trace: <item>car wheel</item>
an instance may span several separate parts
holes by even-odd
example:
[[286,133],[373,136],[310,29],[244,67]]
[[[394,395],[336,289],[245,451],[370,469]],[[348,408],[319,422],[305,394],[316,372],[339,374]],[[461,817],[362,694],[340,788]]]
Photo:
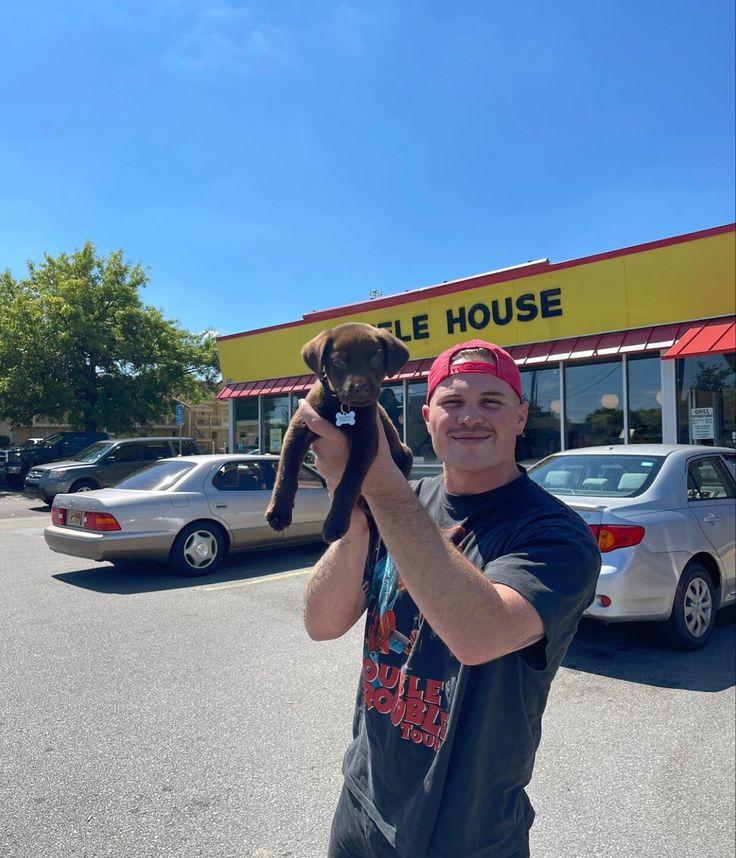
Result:
[[76,482],[72,485],[70,489],[70,493],[86,492],[95,490],[100,487],[91,480],[81,480]]
[[669,618],[663,625],[662,632],[667,643],[679,649],[694,650],[701,648],[707,643],[713,631],[716,618],[715,589],[710,573],[699,563],[693,562],[686,567],[682,574],[676,592],[672,612]]
[[198,576],[210,574],[216,570],[224,560],[226,545],[225,538],[221,530],[217,525],[207,522],[195,522],[184,528],[177,537],[171,550],[170,561],[178,573],[187,576]]

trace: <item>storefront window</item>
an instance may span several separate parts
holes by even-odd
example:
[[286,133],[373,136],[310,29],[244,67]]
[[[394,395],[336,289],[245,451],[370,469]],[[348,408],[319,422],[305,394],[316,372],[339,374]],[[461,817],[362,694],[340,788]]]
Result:
[[602,445],[624,443],[623,432],[623,380],[621,359],[611,362],[591,362],[565,366],[565,395],[566,449]]
[[736,447],[736,353],[732,352],[721,355],[708,355],[678,359],[676,363],[678,419],[678,441],[684,443]]
[[529,416],[524,433],[517,439],[516,457],[519,462],[531,463],[560,450],[560,372],[558,367],[524,371],[521,374],[524,395],[529,403]]
[[379,401],[392,421],[398,432],[402,440],[404,439],[403,414],[403,383],[383,384],[379,397]]
[[235,452],[254,452],[259,450],[258,401],[257,396],[248,398],[236,399],[235,404]]
[[407,384],[408,395],[406,443],[410,448],[414,456],[415,462],[437,462],[437,458],[431,443],[429,434],[422,413],[422,407],[426,401],[427,381],[414,381]]
[[627,370],[629,409],[629,439],[631,443],[662,443],[662,415],[661,362],[659,356],[640,356],[627,358]]
[[289,409],[289,399],[288,395],[263,396],[262,400],[265,447],[261,452],[270,453],[279,453],[290,418]]

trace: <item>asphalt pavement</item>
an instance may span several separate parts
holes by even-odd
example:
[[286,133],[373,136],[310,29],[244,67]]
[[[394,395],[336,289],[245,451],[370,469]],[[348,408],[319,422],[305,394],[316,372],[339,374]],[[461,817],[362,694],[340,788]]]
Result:
[[[336,642],[310,642],[301,626],[301,595],[305,573],[319,555],[320,547],[253,553],[232,559],[211,579],[180,579],[162,565],[143,564],[122,570],[49,552],[41,535],[50,510],[0,487],[0,854],[4,858],[195,858],[322,858],[340,781],[340,759],[348,741],[360,659],[360,628]],[[530,795],[538,813],[531,840],[535,858],[646,858],[732,858],[734,851],[734,760],[735,612],[722,612],[710,646],[698,653],[679,653],[663,648],[651,624],[605,627],[584,621],[553,686]]]

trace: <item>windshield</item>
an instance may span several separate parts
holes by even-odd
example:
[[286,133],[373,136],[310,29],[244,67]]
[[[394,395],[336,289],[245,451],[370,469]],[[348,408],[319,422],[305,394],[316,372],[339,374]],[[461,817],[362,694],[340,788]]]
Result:
[[[60,440],[64,437],[62,433],[55,433],[45,438],[39,442],[38,441],[38,446],[46,447],[50,447],[56,444]],[[30,443],[28,446],[32,446]]]
[[555,495],[569,495],[615,497],[634,497],[644,492],[650,487],[664,460],[665,456],[641,456],[624,454],[578,455],[567,455],[563,453],[549,458],[530,468],[528,472],[531,479]]
[[112,443],[96,442],[85,448],[72,458],[73,462],[94,463],[101,459],[104,454],[110,450]]
[[183,475],[195,468],[195,463],[178,460],[161,460],[148,466],[115,484],[115,488],[129,490],[166,491],[177,483]]

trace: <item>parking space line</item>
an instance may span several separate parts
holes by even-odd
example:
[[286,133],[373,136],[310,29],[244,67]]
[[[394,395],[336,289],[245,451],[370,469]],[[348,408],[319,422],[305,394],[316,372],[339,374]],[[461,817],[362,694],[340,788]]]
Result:
[[210,591],[219,590],[275,581],[293,577],[307,575],[313,567],[308,567],[298,570],[272,575],[267,575],[256,578],[243,581],[201,586],[195,589]]

